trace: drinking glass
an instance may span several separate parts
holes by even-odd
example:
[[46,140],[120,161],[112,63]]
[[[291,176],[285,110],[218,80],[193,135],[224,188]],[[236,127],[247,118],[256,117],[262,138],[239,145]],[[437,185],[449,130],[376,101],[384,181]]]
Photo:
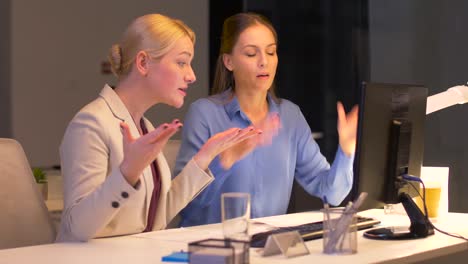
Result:
[[250,193],[223,193],[221,197],[222,224],[224,237],[230,239],[245,241],[249,241],[249,235],[250,205]]

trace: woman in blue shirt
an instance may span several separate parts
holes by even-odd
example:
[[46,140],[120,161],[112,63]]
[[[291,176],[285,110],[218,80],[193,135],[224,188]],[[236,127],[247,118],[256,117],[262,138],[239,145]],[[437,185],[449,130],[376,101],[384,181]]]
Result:
[[[287,100],[275,97],[273,82],[278,64],[277,49],[277,35],[271,23],[262,16],[251,13],[240,13],[229,18],[224,21],[220,53],[217,63],[213,96],[197,100],[191,106],[186,117],[182,137],[182,143],[176,163],[176,173],[181,170],[209,137],[230,127],[247,127],[251,125],[264,131],[262,136],[253,138],[238,148],[252,149],[257,146],[253,151],[245,151],[246,156],[234,165],[221,163],[219,158],[213,160],[209,167],[215,176],[214,182],[209,186],[181,212],[182,219],[181,226],[188,226],[220,222],[221,215],[220,202],[221,194],[227,192],[246,192],[251,194],[251,214],[252,218],[282,214],[286,213],[295,177],[307,192],[320,198],[326,196],[331,204],[337,205],[345,198],[352,186],[352,167],[356,140],[357,118],[357,107],[346,116],[342,105],[338,102],[338,128],[340,145],[331,168],[312,136],[311,130],[298,106]],[[230,160],[224,156],[224,161]]]

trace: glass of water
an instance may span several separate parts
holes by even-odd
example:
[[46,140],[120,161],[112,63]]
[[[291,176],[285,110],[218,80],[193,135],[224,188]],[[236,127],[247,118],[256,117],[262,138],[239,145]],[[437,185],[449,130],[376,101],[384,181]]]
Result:
[[249,231],[250,209],[250,193],[223,193],[221,197],[222,224],[224,237],[230,239],[245,241],[249,241]]

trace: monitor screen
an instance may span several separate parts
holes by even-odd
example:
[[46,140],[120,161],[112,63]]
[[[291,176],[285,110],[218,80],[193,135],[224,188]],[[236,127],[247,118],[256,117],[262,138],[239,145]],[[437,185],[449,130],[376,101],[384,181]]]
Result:
[[357,140],[354,169],[354,181],[350,196],[353,201],[361,192],[367,192],[368,196],[359,210],[364,210],[374,208],[382,208],[384,204],[393,204],[399,202],[399,193],[404,192],[414,196],[418,193],[410,186],[398,180],[402,174],[408,174],[419,177],[423,160],[424,126],[426,107],[427,89],[419,85],[388,84],[380,83],[363,83],[361,93],[361,100],[359,104],[359,116]]

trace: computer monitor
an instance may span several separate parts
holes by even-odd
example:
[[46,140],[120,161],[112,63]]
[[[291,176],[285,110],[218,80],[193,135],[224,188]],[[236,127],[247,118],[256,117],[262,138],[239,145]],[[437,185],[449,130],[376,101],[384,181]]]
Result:
[[368,197],[359,209],[381,208],[385,204],[393,204],[402,202],[412,222],[409,234],[397,233],[394,228],[389,228],[368,234],[368,237],[384,239],[403,239],[423,236],[431,231],[421,231],[421,234],[413,234],[411,229],[418,229],[425,228],[427,219],[413,202],[410,196],[414,196],[418,193],[403,179],[403,175],[407,174],[419,177],[422,165],[424,145],[424,126],[426,107],[427,89],[419,85],[372,83],[362,83],[361,100],[359,104],[359,117],[354,172],[354,181],[350,196],[353,200],[362,192],[368,192]]

